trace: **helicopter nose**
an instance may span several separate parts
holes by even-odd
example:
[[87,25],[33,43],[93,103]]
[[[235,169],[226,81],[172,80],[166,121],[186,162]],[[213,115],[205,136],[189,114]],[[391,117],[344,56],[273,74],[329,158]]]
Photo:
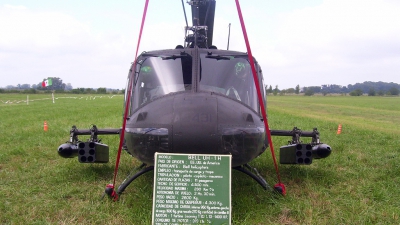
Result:
[[217,98],[210,96],[196,96],[180,96],[175,97],[173,105],[174,110],[173,125],[173,152],[188,153],[193,153],[214,154],[218,153],[218,138],[217,131],[218,133],[217,102]]

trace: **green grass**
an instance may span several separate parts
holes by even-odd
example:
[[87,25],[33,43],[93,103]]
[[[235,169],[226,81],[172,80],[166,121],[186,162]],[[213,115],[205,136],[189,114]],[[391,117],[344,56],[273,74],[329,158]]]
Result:
[[[400,129],[400,97],[296,96],[268,96],[268,116],[271,129],[291,129],[296,126],[303,130],[311,131],[313,127],[317,127],[321,134],[321,141],[332,146],[333,152],[329,158],[314,161],[311,166],[279,165],[281,177],[287,189],[287,195],[283,197],[263,190],[255,181],[237,171],[233,171],[232,184],[232,224],[400,224],[400,190],[398,186],[400,182]],[[24,101],[27,95],[1,94],[0,99],[0,224],[151,224],[153,173],[151,172],[140,177],[127,188],[117,203],[107,199],[99,200],[107,184],[112,182],[117,149],[119,140],[117,136],[102,136],[102,141],[110,146],[111,163],[101,165],[80,164],[77,159],[66,159],[59,157],[56,151],[58,146],[68,140],[70,127],[74,125],[84,130],[95,124],[100,128],[116,128],[121,126],[123,100],[123,96],[90,98],[90,95],[57,95],[53,105],[50,95],[29,95],[29,106]],[[269,150],[250,164],[257,168],[271,186],[278,183]],[[133,167],[141,164],[127,154],[122,155],[117,185],[119,185]],[[275,150],[279,157],[279,146],[285,145],[290,138],[284,137],[273,137]],[[43,123],[46,119],[50,130],[43,132]],[[336,135],[338,124],[342,124],[342,134]],[[304,137],[303,142],[310,141]]]

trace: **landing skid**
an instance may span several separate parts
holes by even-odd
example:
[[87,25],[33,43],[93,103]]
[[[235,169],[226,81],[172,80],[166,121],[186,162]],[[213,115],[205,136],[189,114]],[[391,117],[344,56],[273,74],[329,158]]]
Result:
[[134,169],[134,171],[138,169],[142,169],[140,171],[133,175],[132,176],[133,170],[131,173],[123,182],[118,188],[117,193],[119,195],[122,193],[131,182],[140,176],[150,171],[154,170],[154,166],[152,166],[146,167],[146,164],[143,163],[141,166],[136,169]]
[[[260,184],[265,190],[270,189],[271,189],[267,182],[265,180],[259,173],[256,168],[252,168],[247,164],[243,164],[245,165],[235,167],[231,167],[236,170],[244,173],[252,178]],[[142,175],[150,171],[154,170],[154,166],[152,166],[146,167],[146,164],[142,164],[141,166],[134,170],[135,172],[137,169],[141,169],[141,170],[133,175],[132,176],[133,170],[132,172],[123,182],[118,188],[117,193],[119,196],[127,187],[127,186],[137,178]],[[255,173],[251,172],[254,171]]]
[[[256,168],[253,168],[248,165],[249,164],[243,164],[245,165],[234,167],[232,168],[234,169],[244,173],[252,178],[256,181],[266,190],[271,188],[265,180],[259,173]],[[254,173],[251,171],[252,170],[256,173]]]

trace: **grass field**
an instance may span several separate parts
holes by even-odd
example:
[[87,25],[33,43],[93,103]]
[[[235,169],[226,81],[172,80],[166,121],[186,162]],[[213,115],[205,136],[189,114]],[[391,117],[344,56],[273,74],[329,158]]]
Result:
[[[232,224],[400,224],[400,129],[400,97],[295,96],[269,96],[268,101],[268,116],[271,129],[291,129],[296,126],[303,130],[311,131],[313,127],[317,127],[321,134],[321,141],[330,145],[334,151],[329,158],[316,161],[309,166],[280,165],[280,173],[287,190],[287,195],[282,197],[263,190],[255,181],[237,171],[233,171],[232,184]],[[153,173],[151,172],[135,180],[125,191],[118,202],[113,202],[107,199],[100,200],[106,184],[112,182],[118,142],[118,136],[102,136],[102,141],[110,146],[111,163],[101,165],[80,164],[77,159],[65,159],[58,156],[57,147],[68,140],[70,127],[74,125],[85,130],[95,123],[100,128],[116,128],[121,127],[123,96],[93,96],[57,95],[53,105],[50,95],[30,95],[29,106],[26,102],[26,95],[2,94],[0,98],[0,224],[151,224]],[[269,150],[250,164],[257,168],[271,185],[277,182],[276,176]],[[118,186],[132,168],[141,164],[127,154],[123,153],[117,182]],[[285,145],[290,138],[284,137],[273,137],[274,145],[279,157],[279,146]],[[43,121],[48,123],[49,131],[43,132]],[[336,134],[339,123],[343,125],[341,134]],[[303,142],[310,141],[304,137]]]

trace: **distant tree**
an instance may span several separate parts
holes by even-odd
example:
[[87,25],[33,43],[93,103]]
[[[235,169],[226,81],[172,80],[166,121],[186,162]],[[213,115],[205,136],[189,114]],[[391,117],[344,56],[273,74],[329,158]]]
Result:
[[379,96],[383,96],[384,94],[385,93],[381,90],[379,90],[378,93]]
[[267,95],[271,93],[273,92],[270,92],[269,88],[268,90],[268,85],[265,85],[265,94]]
[[276,85],[274,90],[273,91],[273,95],[275,95],[275,97],[278,93],[279,92],[278,85]]
[[399,89],[398,89],[395,87],[391,87],[389,90],[390,95],[399,95]]
[[359,96],[363,95],[363,91],[361,89],[357,89],[355,90],[350,92],[349,94],[352,96]]
[[368,96],[375,96],[376,94],[376,92],[374,88],[370,88],[368,94]]
[[339,85],[331,84],[327,85],[321,85],[321,91],[324,95],[325,92],[325,95],[329,93],[342,93],[343,91],[343,87]]
[[29,89],[31,85],[27,84],[23,84],[19,86],[19,89]]
[[314,95],[314,90],[311,88],[307,88],[304,93],[305,96],[310,96]]
[[23,93],[30,94],[36,94],[37,92],[37,90],[33,88],[31,88],[23,90]]
[[300,90],[300,86],[298,84],[295,88],[295,94],[299,94]]
[[321,93],[321,86],[309,86],[311,87],[307,87],[307,89],[311,89],[314,93]]
[[381,82],[376,82],[366,81],[362,83],[357,83],[353,85],[348,85],[348,91],[353,91],[357,89],[361,89],[363,92],[364,93],[368,93],[371,88],[375,89],[376,90],[381,90],[385,93],[386,91],[386,93],[390,92],[390,89],[394,87],[395,88],[399,89],[400,87],[400,85],[392,82],[391,83]]
[[269,85],[268,92],[268,93],[272,94],[270,93],[273,93],[272,85]]
[[98,94],[106,94],[107,92],[106,88],[98,88],[97,91]]
[[85,88],[75,88],[77,89],[72,89],[72,91],[71,92],[75,94],[84,94],[85,92]]
[[295,93],[295,89],[293,88],[288,88],[290,89],[286,89],[285,92],[286,93],[291,94]]
[[34,84],[31,86],[35,85],[36,89],[41,90],[43,90],[42,83],[42,82],[37,83],[39,84]]
[[67,83],[65,87],[65,90],[72,90],[73,88],[71,84],[72,83]]
[[93,94],[97,92],[93,89],[91,88],[86,88],[85,91],[85,93],[89,94],[93,93]]

